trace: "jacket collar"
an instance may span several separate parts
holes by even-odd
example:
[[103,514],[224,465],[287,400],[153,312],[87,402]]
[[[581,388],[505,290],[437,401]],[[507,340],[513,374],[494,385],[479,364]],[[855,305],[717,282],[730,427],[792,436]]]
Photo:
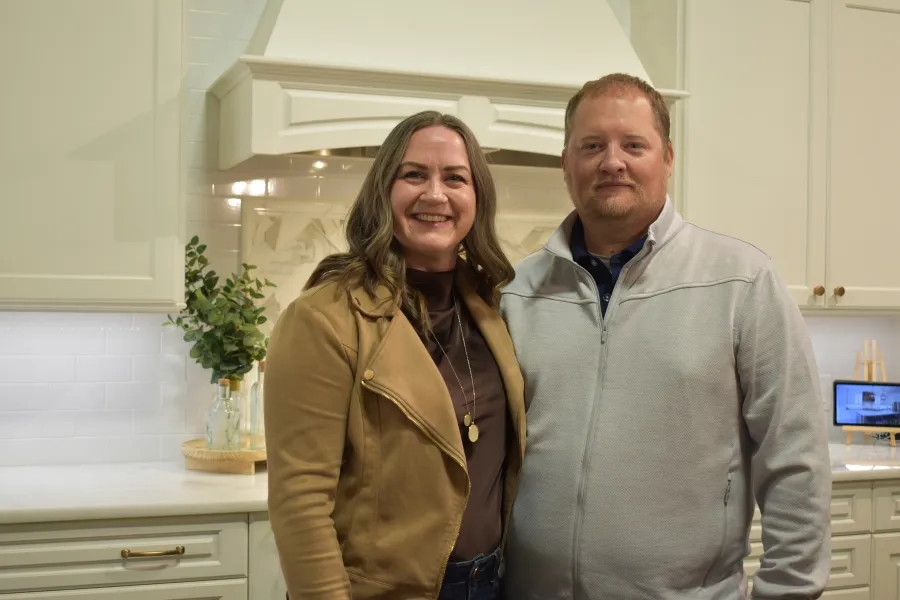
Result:
[[[663,245],[677,233],[683,223],[682,218],[675,209],[674,204],[667,194],[662,211],[649,227],[647,234],[647,243],[652,248]],[[550,253],[574,262],[570,243],[572,231],[578,218],[578,212],[573,210],[564,220],[552,235],[545,245],[545,249]]]

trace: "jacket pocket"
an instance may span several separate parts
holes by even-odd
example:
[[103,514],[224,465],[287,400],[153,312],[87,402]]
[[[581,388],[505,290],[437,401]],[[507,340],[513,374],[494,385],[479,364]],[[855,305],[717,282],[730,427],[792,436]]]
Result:
[[348,576],[351,586],[351,595],[354,600],[361,599],[390,598],[395,587],[392,585],[366,577],[362,575],[348,571]]
[[717,551],[712,560],[703,580],[703,588],[715,582],[721,575],[722,569],[726,560],[727,549],[730,537],[733,535],[734,527],[733,519],[731,515],[732,490],[734,482],[734,472],[729,472],[725,483],[719,519],[721,535]]

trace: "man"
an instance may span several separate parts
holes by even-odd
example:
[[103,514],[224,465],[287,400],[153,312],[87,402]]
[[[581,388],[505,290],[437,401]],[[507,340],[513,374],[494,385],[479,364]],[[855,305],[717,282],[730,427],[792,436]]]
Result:
[[673,161],[667,108],[659,93],[640,79],[618,74],[585,84],[567,105],[562,168],[575,209],[544,247],[519,263],[515,280],[503,292],[502,307],[526,381],[528,445],[508,538],[505,585],[508,600],[733,600],[746,597],[748,584],[743,572],[754,496],[761,510],[764,553],[752,587],[753,599],[818,598],[829,573],[831,475],[817,369],[802,317],[767,256],[747,243],[689,225],[677,214],[665,192]]

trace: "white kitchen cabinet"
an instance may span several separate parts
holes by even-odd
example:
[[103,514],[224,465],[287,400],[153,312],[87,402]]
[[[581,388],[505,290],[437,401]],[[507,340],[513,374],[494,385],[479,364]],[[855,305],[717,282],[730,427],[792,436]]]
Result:
[[[900,84],[900,0],[834,0],[833,5],[829,113],[830,117],[828,215],[826,275],[826,297],[831,305],[853,307],[900,307],[900,269],[897,232],[900,221],[900,199],[897,182],[897,166],[900,159],[897,142],[900,137],[900,115],[898,109]],[[835,294],[836,288],[843,288],[843,296]]]
[[267,513],[256,513],[250,515],[249,534],[249,600],[284,600],[286,593],[286,589],[278,554],[269,519]]
[[900,271],[896,263],[896,228],[900,215],[894,175],[900,126],[895,106],[900,93],[900,0],[774,0],[701,2],[686,0],[684,69],[689,98],[684,102],[685,120],[684,193],[681,204],[685,218],[699,225],[749,241],[770,255],[800,308],[900,308]]
[[0,27],[0,70],[3,74],[3,91],[0,95],[0,189],[2,193],[0,227],[0,309],[77,309],[170,311],[183,302],[183,201],[181,101],[184,72],[182,0],[3,0]]
[[0,596],[4,600],[202,600],[247,600],[247,580],[233,580],[231,581],[217,581],[119,587],[11,594]]

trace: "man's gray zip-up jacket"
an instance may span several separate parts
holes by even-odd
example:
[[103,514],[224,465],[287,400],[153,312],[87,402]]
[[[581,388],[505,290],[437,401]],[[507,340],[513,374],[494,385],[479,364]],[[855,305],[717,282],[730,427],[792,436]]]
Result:
[[668,199],[661,214],[651,226],[643,249],[624,267],[615,286],[605,317],[601,317],[595,282],[572,258],[568,238],[576,215],[572,212],[544,247],[517,264],[515,280],[503,290],[501,310],[509,328],[526,382],[527,450],[508,535],[504,589],[507,600],[734,600],[748,596],[743,568],[755,498],[761,510],[764,553],[751,587],[754,600],[819,598],[829,574],[831,470],[817,369],[803,318],[767,256],[749,244],[684,223]]

